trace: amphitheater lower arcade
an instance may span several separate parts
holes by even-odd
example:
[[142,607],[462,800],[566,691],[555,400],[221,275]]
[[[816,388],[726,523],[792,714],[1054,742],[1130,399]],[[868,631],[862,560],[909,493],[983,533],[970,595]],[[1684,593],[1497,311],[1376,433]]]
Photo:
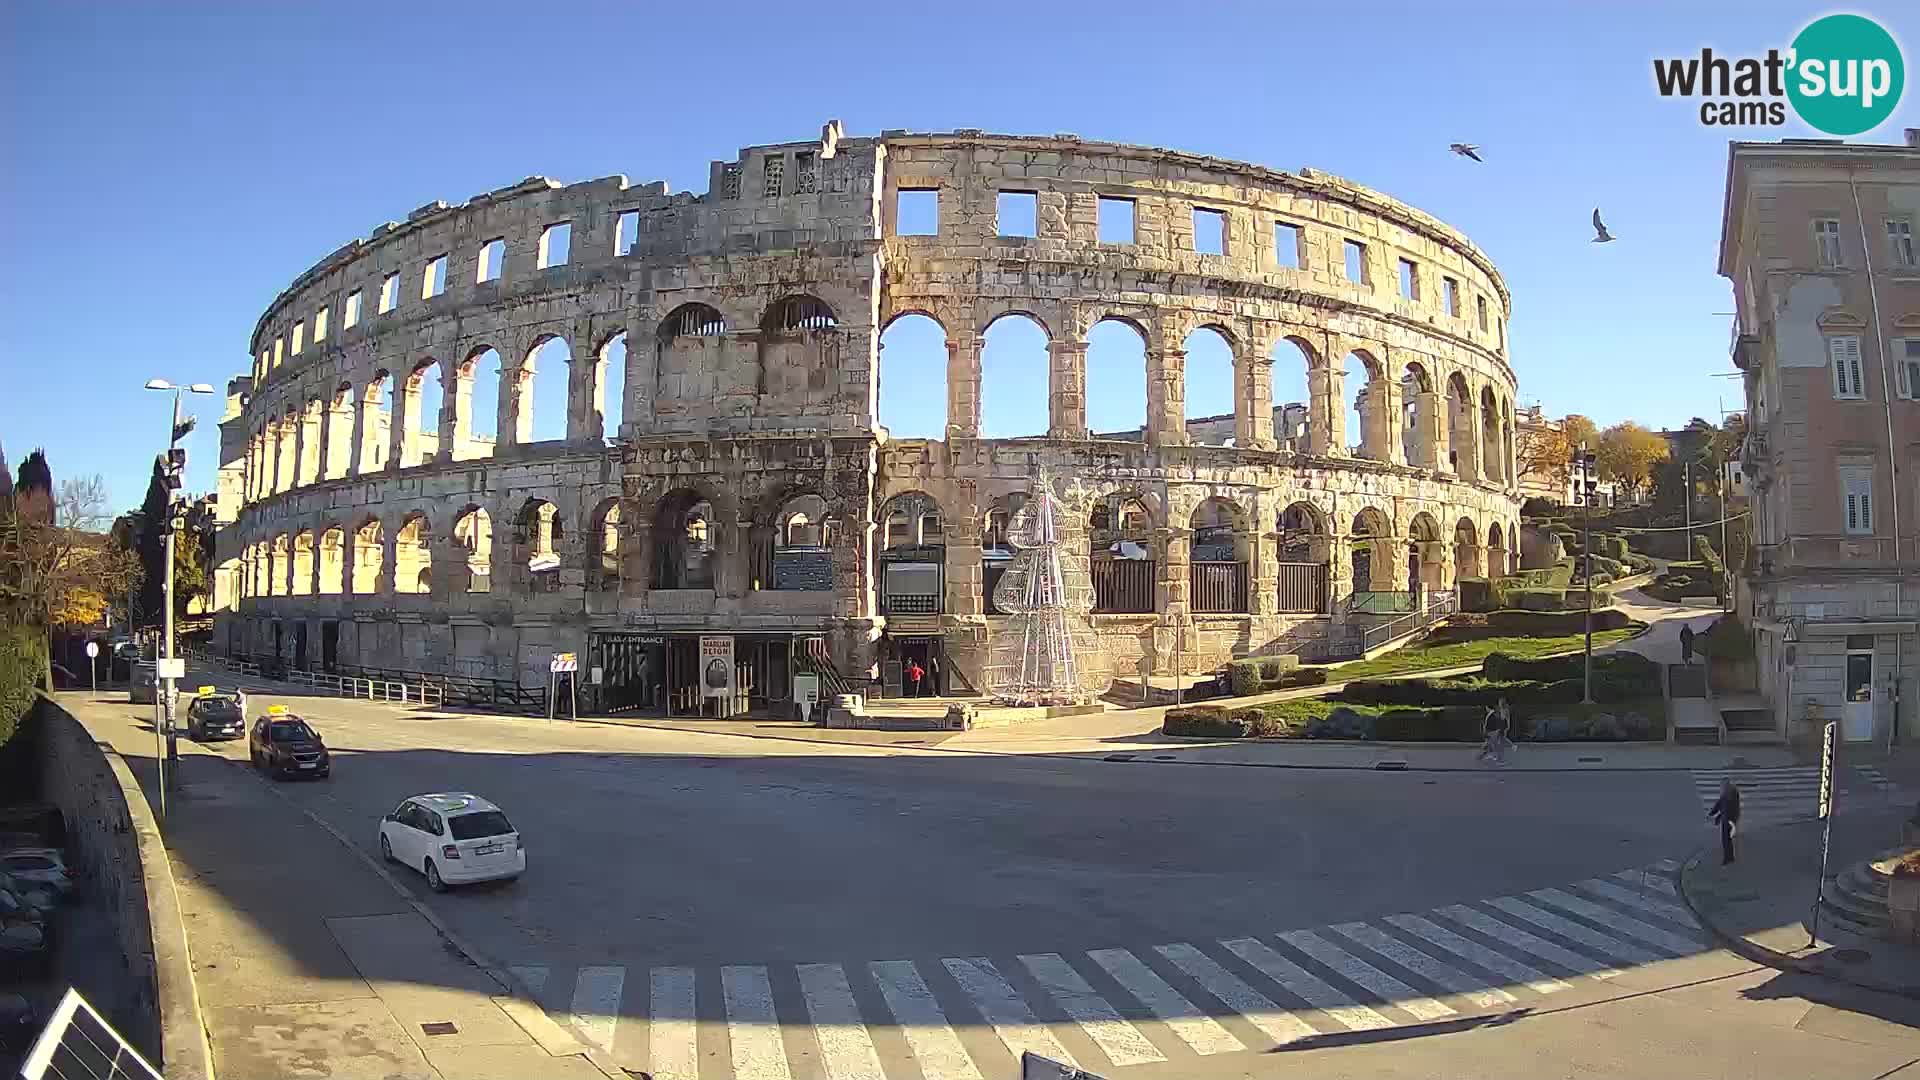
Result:
[[[996,627],[993,585],[1011,558],[1006,527],[1036,480],[1050,485],[1070,521],[1066,573],[1092,595],[1093,667],[1118,680],[1209,669],[1236,655],[1339,650],[1360,628],[1516,562],[1512,372],[1505,355],[1506,291],[1491,263],[1458,232],[1388,197],[1312,170],[1294,174],[1158,149],[968,132],[848,139],[831,123],[816,141],[744,149],[697,197],[614,178],[566,187],[535,179],[450,207],[436,203],[335,252],[285,290],[254,331],[252,373],[231,383],[223,446],[215,648],[308,669],[405,672],[544,687],[553,653],[579,653],[586,710],[787,715],[796,673],[813,672],[895,693],[906,661],[927,669],[926,692],[979,693]],[[983,437],[983,342],[1010,320],[1045,335],[1029,396],[1046,401],[1043,429],[1023,437]],[[1089,432],[1088,337],[1113,322],[1137,334],[1147,400],[1138,428],[1117,435]],[[1194,416],[1188,355],[1230,356],[1231,414]],[[917,371],[890,329],[905,318],[929,319],[945,346]],[[718,641],[736,666],[732,699],[716,703],[702,688],[703,649]],[[930,438],[888,430],[883,400],[928,406]],[[1033,200],[1031,235],[1007,235],[1005,195]],[[1275,365],[1305,376],[1305,402],[1274,402]],[[908,222],[909,195],[936,194],[930,220]],[[1107,216],[1125,201],[1130,240],[1114,240]],[[1201,234],[1218,214],[1218,250]]]

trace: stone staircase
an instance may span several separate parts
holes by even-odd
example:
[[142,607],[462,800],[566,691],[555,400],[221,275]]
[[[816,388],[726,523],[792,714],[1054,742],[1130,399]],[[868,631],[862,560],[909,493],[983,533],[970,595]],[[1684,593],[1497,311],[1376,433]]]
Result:
[[1864,861],[1849,866],[1834,877],[1822,883],[1820,898],[1823,919],[1832,919],[1843,929],[1868,937],[1883,937],[1890,921],[1888,909],[1890,878],[1888,871],[1890,860],[1904,854],[1905,848],[1895,848]]

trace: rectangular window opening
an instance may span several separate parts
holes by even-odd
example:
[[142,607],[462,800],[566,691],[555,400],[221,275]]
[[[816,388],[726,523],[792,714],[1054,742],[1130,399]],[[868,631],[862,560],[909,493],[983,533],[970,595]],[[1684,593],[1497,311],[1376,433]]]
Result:
[[1225,255],[1226,215],[1220,211],[1194,207],[1191,214],[1194,237],[1194,251],[1200,254]]
[[360,320],[364,293],[360,290],[356,290],[347,297],[343,318],[343,324],[344,328],[350,328],[358,324]]
[[444,293],[446,288],[447,255],[440,255],[429,260],[423,273],[422,290],[422,299],[431,299]]
[[1032,192],[1002,191],[997,194],[997,229],[999,235],[1013,237],[1037,237],[1037,194]]
[[1488,300],[1483,296],[1477,296],[1476,300],[1478,328],[1485,332],[1489,327]]
[[1911,223],[1906,220],[1888,220],[1886,223],[1891,259],[1894,265],[1905,268],[1913,268],[1916,264],[1916,260]]
[[1366,246],[1358,241],[1346,240],[1343,245],[1345,279],[1355,284],[1366,285]]
[[764,180],[763,197],[769,199],[781,197],[783,191],[785,155],[771,154],[763,159],[764,167]]
[[274,344],[274,349],[273,364],[276,368],[284,362],[285,354],[285,345],[286,343],[284,338],[276,338]]
[[937,189],[900,189],[897,194],[895,234],[903,236],[916,235],[938,235],[939,195]]
[[1300,268],[1300,230],[1298,226],[1287,222],[1276,222],[1274,228],[1274,243],[1276,264],[1281,268],[1296,269]]
[[1460,314],[1459,299],[1459,285],[1456,279],[1449,277],[1443,277],[1442,292],[1443,309],[1450,315],[1457,318]]
[[1135,219],[1136,201],[1126,198],[1099,197],[1097,201],[1097,219],[1098,239],[1099,243],[1124,244],[1136,244]]
[[303,321],[295,324],[292,329],[291,355],[299,355],[305,347],[305,325]]
[[1920,338],[1907,338],[1896,341],[1896,354],[1901,396],[1910,399],[1920,399]]
[[1862,376],[1862,365],[1860,349],[1860,338],[1856,335],[1842,335],[1829,338],[1829,350],[1835,399],[1861,399],[1865,397]]
[[570,222],[560,222],[548,226],[543,230],[539,239],[537,269],[545,269],[566,264],[570,256]]
[[1874,532],[1872,498],[1874,467],[1870,464],[1842,464],[1839,469],[1844,501],[1844,532],[1853,535],[1870,535]]
[[616,226],[614,242],[614,253],[616,257],[625,256],[631,252],[637,240],[639,221],[639,213],[636,209],[619,213],[616,219]]
[[1402,258],[1398,260],[1400,287],[1400,293],[1403,299],[1415,301],[1420,300],[1419,278],[1417,264],[1410,259]]
[[495,238],[482,245],[479,253],[476,276],[476,283],[483,283],[499,279],[502,273],[504,257],[504,246],[505,242],[503,238]]
[[1838,219],[1823,218],[1814,221],[1814,230],[1819,264],[1824,267],[1839,267],[1841,263],[1840,226]]
[[325,340],[329,329],[330,311],[329,307],[321,307],[314,317],[314,341],[317,343]]
[[389,275],[383,280],[379,300],[378,313],[384,314],[393,310],[398,306],[400,276],[397,272]]

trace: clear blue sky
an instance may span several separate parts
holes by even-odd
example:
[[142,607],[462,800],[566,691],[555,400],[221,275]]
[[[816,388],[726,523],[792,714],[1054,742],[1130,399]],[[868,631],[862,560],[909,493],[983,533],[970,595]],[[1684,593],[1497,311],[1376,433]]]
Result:
[[[165,417],[162,397],[139,389],[150,375],[217,384],[248,368],[247,335],[281,286],[339,245],[436,198],[455,202],[535,173],[573,182],[616,173],[701,191],[709,162],[745,145],[809,137],[834,116],[853,134],[971,127],[1163,145],[1294,169],[1310,165],[1386,191],[1462,228],[1502,267],[1515,299],[1510,337],[1524,404],[1669,427],[1737,403],[1737,382],[1708,377],[1727,365],[1729,288],[1714,272],[1727,133],[1699,125],[1694,105],[1655,96],[1649,60],[1701,48],[1742,56],[1784,45],[1824,4],[1442,5],[979,4],[954,7],[566,4],[249,5],[236,3],[183,15],[157,5],[11,3],[0,13],[5,259],[0,261],[0,441],[12,463],[44,444],[59,477],[103,472],[119,505],[137,503]],[[212,486],[219,399],[200,398],[203,430],[191,438],[191,488]],[[1889,24],[1916,62],[1912,17],[1886,2],[1859,9]],[[1864,138],[1893,143],[1916,115],[1913,90],[1892,121]],[[1586,217],[1598,203],[1620,242],[1592,246]],[[1134,402],[1095,395],[1094,424],[1129,413]],[[1484,166],[1448,155],[1454,139],[1481,143]],[[1738,131],[1750,139],[1811,134],[1793,126]]]

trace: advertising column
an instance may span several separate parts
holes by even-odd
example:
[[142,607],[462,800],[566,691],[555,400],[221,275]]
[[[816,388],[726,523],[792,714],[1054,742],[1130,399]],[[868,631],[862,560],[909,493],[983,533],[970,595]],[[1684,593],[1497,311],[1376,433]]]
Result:
[[713,708],[713,715],[724,718],[731,715],[734,691],[734,640],[732,636],[701,636],[699,643],[700,683],[703,700],[703,713],[707,707]]

